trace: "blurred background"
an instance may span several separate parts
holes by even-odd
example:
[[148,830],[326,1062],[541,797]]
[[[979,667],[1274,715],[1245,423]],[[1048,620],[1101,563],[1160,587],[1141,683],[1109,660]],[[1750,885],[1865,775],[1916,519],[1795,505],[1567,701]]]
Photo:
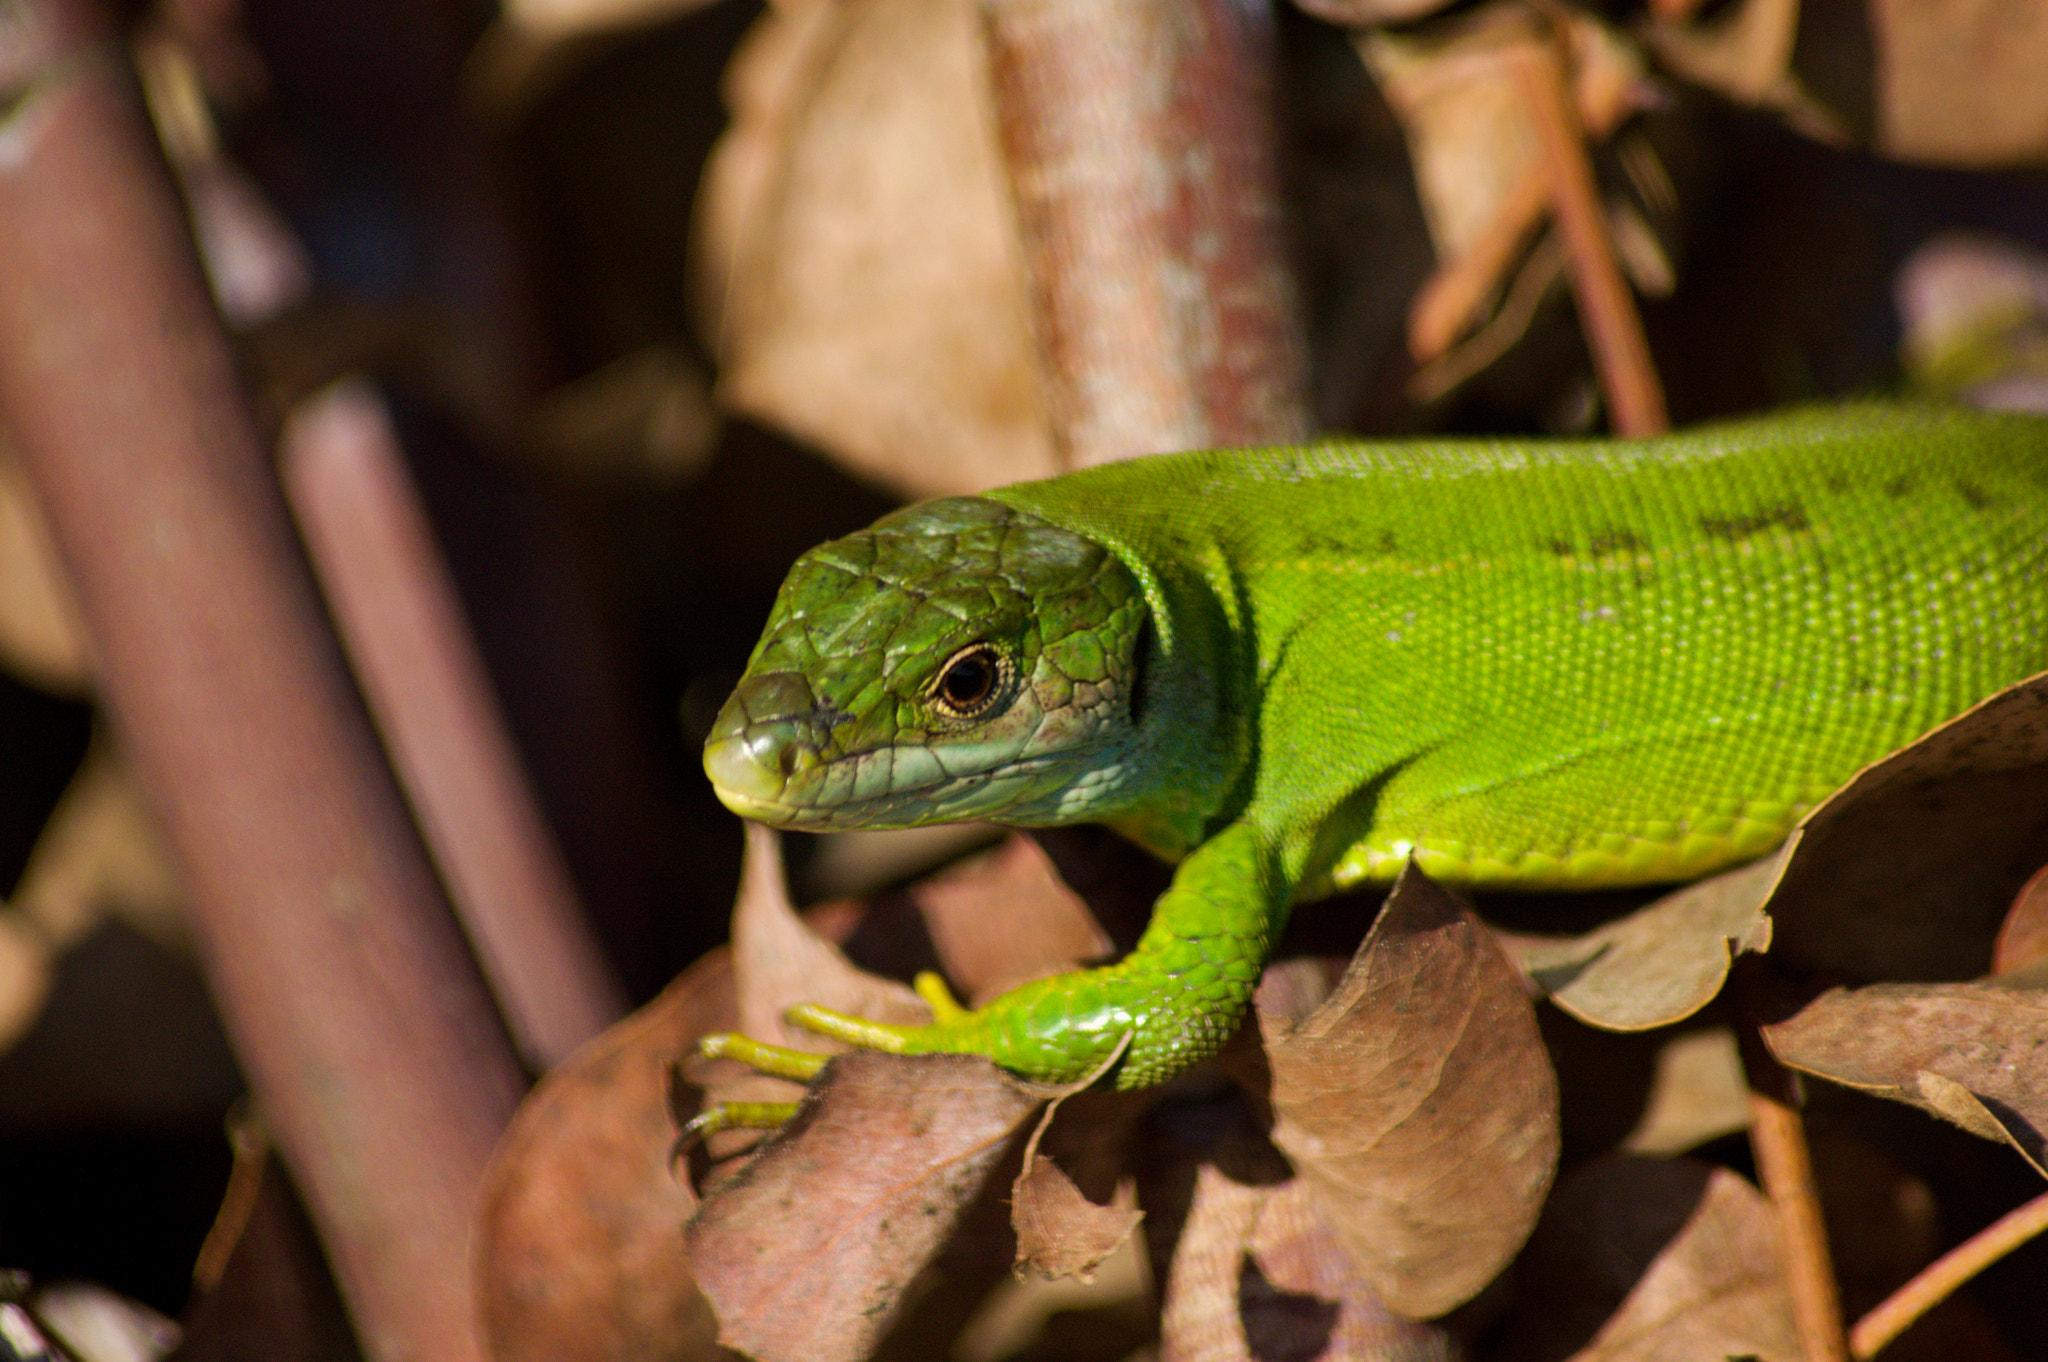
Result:
[[[403,473],[398,519],[423,514],[431,583],[477,669],[475,695],[498,707],[550,848],[537,873],[588,933],[591,1019],[644,1002],[726,935],[741,835],[700,778],[695,752],[795,554],[908,500],[1041,475],[1094,456],[1045,357],[1048,334],[1009,188],[1022,136],[999,120],[981,19],[972,0],[508,0],[171,0],[116,9],[20,0],[0,13],[0,161],[33,144],[44,80],[34,15],[71,34],[56,46],[127,63],[187,218],[262,447],[313,443],[338,390]],[[1981,0],[1618,0],[1542,5],[1324,0],[1254,14],[1272,177],[1242,194],[1278,244],[1294,413],[1266,428],[1286,433],[1600,433],[1620,403],[1570,284],[1580,262],[1553,214],[1555,163],[1501,56],[1532,23],[1555,36],[1565,96],[1615,265],[1639,304],[1653,382],[1674,424],[1810,398],[1908,390],[2048,408],[2048,10]],[[8,435],[37,398],[17,383],[0,416],[0,1268],[101,1286],[173,1321],[210,1299],[253,1193],[235,1154],[253,1135],[238,1051],[213,1004],[176,862],[100,706],[100,672],[36,488]],[[909,869],[898,853],[794,841],[798,901],[874,888]],[[291,493],[329,599],[344,594],[358,505],[306,475]],[[348,1356],[354,1346],[327,1285],[298,1302],[298,1344],[246,1343],[241,1356]],[[543,1070],[580,1035],[510,1028],[521,1074]],[[319,1256],[289,1197],[278,1242]],[[367,578],[337,617],[378,616],[381,588]],[[71,295],[82,312],[147,304],[94,294],[89,274]],[[1103,69],[1138,80],[1146,53],[1118,47]],[[403,645],[371,698],[409,689]],[[29,257],[0,230],[0,276]]]

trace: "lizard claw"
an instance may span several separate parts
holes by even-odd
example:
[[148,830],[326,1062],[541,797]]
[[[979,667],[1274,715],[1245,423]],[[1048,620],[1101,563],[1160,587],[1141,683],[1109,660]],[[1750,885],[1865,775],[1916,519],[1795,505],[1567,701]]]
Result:
[[[703,1057],[735,1059],[758,1072],[807,1084],[823,1068],[828,1056],[762,1043],[737,1032],[705,1034],[695,1046]],[[796,1103],[746,1102],[719,1102],[708,1105],[683,1125],[673,1147],[678,1155],[715,1134],[730,1130],[774,1130],[785,1124],[798,1108]]]
[[736,1060],[761,1073],[807,1083],[823,1068],[828,1056],[763,1043],[741,1034],[727,1032],[702,1036],[697,1043],[698,1052],[706,1058],[728,1058]]
[[723,1102],[709,1105],[683,1125],[673,1146],[675,1154],[679,1155],[715,1134],[730,1130],[772,1130],[780,1128],[796,1113],[796,1103]]

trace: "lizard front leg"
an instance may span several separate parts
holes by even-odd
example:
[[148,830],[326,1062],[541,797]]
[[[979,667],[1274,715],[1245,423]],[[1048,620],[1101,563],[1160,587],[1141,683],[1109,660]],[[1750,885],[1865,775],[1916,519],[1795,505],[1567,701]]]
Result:
[[[1240,1023],[1277,930],[1283,925],[1287,897],[1271,855],[1249,825],[1234,823],[1185,857],[1134,951],[1115,964],[1037,980],[969,1011],[952,1000],[935,976],[921,976],[917,989],[934,1008],[934,1021],[914,1027],[879,1023],[810,1005],[792,1008],[791,1023],[856,1046],[892,1053],[978,1053],[1022,1077],[1052,1083],[1076,1082],[1097,1068],[1130,1039],[1116,1072],[1116,1086],[1129,1090],[1159,1083],[1220,1049]],[[820,1057],[721,1034],[701,1042],[706,1053],[732,1056],[785,1076],[808,1078],[823,1064]]]

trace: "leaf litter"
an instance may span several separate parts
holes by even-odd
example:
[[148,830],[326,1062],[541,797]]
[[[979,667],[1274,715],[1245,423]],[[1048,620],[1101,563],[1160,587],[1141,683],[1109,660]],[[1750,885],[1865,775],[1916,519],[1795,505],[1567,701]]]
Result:
[[[1011,1184],[1024,1262],[1040,1273],[1087,1275],[1136,1228],[1151,1246],[1163,1294],[1162,1334],[1172,1356],[1251,1356],[1263,1329],[1328,1347],[1351,1331],[1439,1315],[1478,1294],[1520,1250],[1544,1205],[1557,1151],[1558,1098],[1522,976],[1459,902],[1417,875],[1397,889],[1351,963],[1305,957],[1275,964],[1261,993],[1266,1054],[1229,1067],[1254,1081],[1252,1112],[1271,1109],[1265,1171],[1245,1177],[1241,1152],[1188,1154],[1182,1193],[1162,1186],[1156,1097],[1084,1092],[1085,1115],[1039,1128],[1060,1156],[1036,1155]],[[762,1355],[864,1356],[946,1235],[877,1233],[914,1211],[925,1230],[970,1207],[1041,1099],[975,1059],[939,1064],[854,1056],[837,1061],[798,1119],[710,1203],[691,1228],[694,1264],[716,1288],[727,1341]],[[1736,951],[1770,943],[1772,886],[1797,881],[1798,858],[1895,855],[1896,828],[1862,831],[1857,806],[1939,783],[2026,773],[2037,692],[2023,687],[1870,771],[1812,815],[1783,855],[1679,892],[1565,943],[1511,939],[1521,966],[1575,1017],[1634,1028],[1664,1025],[1713,1000]],[[2025,990],[1962,983],[1940,986],[1869,985],[1776,1023],[1769,1034],[1784,1061],[1811,1074],[1912,1102],[2039,1157],[2038,998]],[[1698,1224],[1680,1219],[1586,1342],[1585,1358],[1652,1357],[1675,1340],[1723,1339],[1769,1358],[1789,1326],[1771,1259],[1744,1258],[1761,1195],[1725,1171],[1704,1179],[1660,1173],[1652,1208],[1692,1188]],[[975,901],[1057,921],[1070,954],[1106,939],[1075,921],[1049,859],[1011,845],[948,877],[931,900],[953,917],[940,958],[1001,959],[974,941]],[[827,1339],[813,1318],[785,1337],[773,1329],[799,1279],[865,1323]],[[1393,1356],[1436,1356],[1440,1335],[1397,1333]],[[1999,799],[1996,780],[1948,810],[1983,829],[1969,799]],[[808,966],[791,971],[800,996],[816,998],[819,981]],[[1607,1173],[1606,1196],[1650,1173]],[[1091,1151],[1054,1133],[1096,1132]],[[1011,941],[1030,934],[1012,918],[999,927]],[[2024,817],[2003,825],[2024,840]]]
[[[1012,248],[971,203],[890,211],[880,217],[921,225],[920,240],[941,220],[940,234],[967,242],[976,280],[964,304],[946,281],[896,282],[872,266],[903,248],[883,240],[871,216],[894,172],[865,162],[821,138],[827,112],[859,104],[863,80],[876,101],[908,98],[903,86],[887,87],[883,77],[902,57],[879,63],[821,58],[824,7],[777,12],[784,51],[756,57],[757,69],[784,62],[781,74],[754,70],[755,94],[776,80],[786,81],[781,99],[805,85],[802,72],[835,64],[852,86],[818,97],[806,111],[758,105],[746,112],[751,148],[734,143],[728,202],[711,201],[707,215],[726,215],[725,227],[711,236],[712,252],[733,269],[714,289],[726,296],[720,335],[729,344],[726,400],[819,440],[844,458],[902,486],[937,490],[1022,476],[1042,454],[1029,375],[1028,340],[1019,344],[1006,261],[999,270],[989,262]],[[1771,959],[1787,967],[1841,973],[1855,980],[1946,980],[1929,985],[1947,1006],[1980,1008],[1983,1044],[2010,1039],[2003,1026],[2031,1027],[2028,1015],[1982,996],[1942,994],[1989,967],[1994,931],[2023,942],[2029,914],[2003,911],[2012,889],[2041,862],[2039,751],[2012,761],[2015,736],[2030,723],[2016,701],[2006,738],[1931,740],[1888,762],[1809,817],[1797,843],[1776,859],[1680,892],[1577,937],[1532,943],[1509,937],[1511,949],[1537,991],[1588,1025],[1631,1031],[1666,1027],[1715,1002],[1735,955],[1769,949]],[[1031,1263],[1086,1273],[1104,1242],[1128,1231],[1131,1188],[1165,1296],[1167,1356],[1303,1355],[1348,1355],[1355,1339],[1349,1321],[1369,1315],[1374,1294],[1355,1243],[1364,1218],[1356,1208],[1376,1200],[1445,1215],[1423,1192],[1382,1187],[1378,1169],[1359,1174],[1347,1158],[1388,1152],[1368,1138],[1331,1161],[1304,1135],[1293,1145],[1294,1164],[1266,1142],[1268,1128],[1312,1130],[1325,1113],[1316,1099],[1285,1100],[1287,1059],[1272,1067],[1239,1058],[1228,1071],[1252,1078],[1249,1097],[1193,1101],[1178,1087],[1167,1097],[1111,1095],[1083,1122],[1071,1103],[1070,1124],[1100,1123],[1117,1134],[1101,1144],[1131,1175],[1102,1179],[1095,1155],[1064,1147],[1020,1175],[1012,1193],[1035,1222]],[[1685,1163],[1632,1161],[1624,1172],[1574,1173],[1552,1193],[1541,1229],[1518,1267],[1517,1302],[1542,1314],[1558,1304],[1578,1304],[1593,1313],[1576,1355],[1606,1358],[1661,1356],[1658,1347],[1704,1347],[1768,1357],[1784,1355],[1786,1310],[1758,1194],[1733,1174]],[[1900,1034],[1923,1034],[1936,1025],[1930,996],[1896,983],[1870,983],[1777,1024],[1771,1033],[1789,1064],[1944,1112],[2023,1149],[2038,1124],[2027,1105],[2002,1099],[1981,1066],[1951,1052],[1856,1054],[1856,1020]],[[964,993],[980,998],[1012,981],[997,977],[1010,965],[1023,978],[1058,966],[1060,959],[1090,955],[1117,932],[1083,928],[1044,960],[1024,965],[1011,959],[1012,943],[1030,940],[1033,910],[1014,917],[1023,896],[969,878],[953,883],[948,918],[927,917],[932,944]],[[858,1137],[843,1135],[820,1141],[827,1099],[885,1125],[922,1100],[916,1094],[928,1081],[943,1089],[960,1077],[932,1072],[927,1061],[889,1063],[913,1075],[878,1096],[864,1094],[866,1059],[840,1061],[803,1119],[762,1154],[828,1185],[842,1176],[834,1163],[870,1168]],[[1392,1082],[1393,1098],[1411,1098],[1411,1122],[1387,1127],[1414,1144],[1407,1157],[1392,1159],[1391,1183],[1406,1178],[1428,1189],[1429,1132],[1440,1124],[1443,1143],[1434,1151],[1448,1183],[1483,1180],[1460,1166],[1470,1142],[1467,1123],[1435,1114],[1432,1101],[1460,1111],[1451,1091],[1485,1091],[1491,1064],[1511,1050],[1521,1064],[1530,1048],[1518,1034],[1511,1045],[1481,1039],[1468,1056],[1444,1049],[1440,1088]],[[759,998],[742,1006],[771,1034],[778,1034],[780,1008],[799,997],[863,1011],[876,1002],[912,1009],[907,995],[851,975],[835,951],[767,944],[749,949]],[[1380,1001],[1355,1008],[1339,1002],[1330,1035],[1370,1037],[1376,1025],[1400,1028],[1485,1031],[1473,1018],[1506,1015],[1507,1002],[1496,980],[1485,988],[1454,986],[1376,1021]],[[1790,52],[1759,43],[1737,55],[1749,65],[1728,75],[1749,97],[1830,118],[1786,65],[1771,65],[1773,51],[1789,62]],[[1295,995],[1271,1009],[1287,1020],[1307,1017],[1344,965],[1343,954],[1324,959],[1282,961],[1270,971],[1261,1002]],[[924,356],[907,361],[886,348],[909,335],[904,315],[969,318],[984,331],[985,348],[954,356],[963,372],[935,377],[929,351],[948,347],[929,333],[915,338]],[[1533,1264],[1560,1241],[1583,1254],[1604,1252],[1606,1296],[1589,1299],[1582,1275],[1539,1290]],[[945,1172],[917,1173],[908,1157],[881,1170],[924,1190],[929,1205],[974,1199],[965,1163],[938,1162]],[[929,1243],[905,1239],[896,1250],[904,1259],[865,1279],[863,1298],[874,1302],[908,1290]],[[846,20],[849,27],[868,21],[905,51],[953,40],[915,35],[903,10],[876,4]],[[815,353],[803,349],[806,330],[819,337],[835,326],[861,358],[821,375]],[[1251,1123],[1266,1151],[1262,1161],[1214,1134],[1218,1106]],[[790,1182],[798,1220],[828,1222],[837,1203],[799,1179]],[[1397,1228],[1392,1246],[1377,1241],[1364,1261],[1426,1253],[1429,1235],[1410,1224]],[[1590,1238],[1596,1229],[1635,1244],[1626,1273]],[[844,291],[848,278],[874,283],[890,302],[855,299]],[[1009,449],[997,473],[965,461],[968,452]],[[841,177],[796,174],[799,163],[840,160]],[[1900,24],[1889,8],[1874,9],[1886,44],[1896,43]],[[1170,1124],[1193,1124],[1208,1132],[1206,1139],[1164,1138],[1160,1130]],[[863,1224],[875,1208],[855,1197],[844,1203],[848,1224]],[[1275,1265],[1289,1259],[1274,1244],[1313,1245],[1293,1271]],[[1310,1076],[1323,1078],[1352,1061],[1348,1052],[1342,1061],[1305,1061]],[[1740,8],[1757,23],[1788,10],[1751,1]],[[1502,1256],[1496,1243],[1457,1268],[1477,1279],[1481,1261]],[[821,231],[849,226],[867,239],[818,243]],[[965,427],[932,428],[933,416],[972,410]],[[905,138],[871,129],[855,133],[875,149]],[[1447,1346],[1441,1335],[1424,1333],[1415,1344],[1417,1357]],[[942,297],[943,306],[896,307],[895,300],[912,295]],[[748,231],[737,224],[767,222],[769,230],[754,230],[759,252],[742,252]],[[1459,968],[1479,972],[1478,948],[1468,939]],[[1688,22],[1692,9],[1669,4],[1660,8],[1672,23]],[[860,335],[854,311],[878,319],[877,335]],[[1813,1034],[1831,1026],[1842,1055],[1822,1047]],[[792,268],[791,261],[815,272],[820,282],[773,273]],[[1056,1256],[1069,1235],[1085,1246],[1068,1261]],[[749,1173],[711,1194],[713,1202],[749,1184]],[[1202,1120],[1168,1122],[1161,1111],[1207,1113]],[[1002,925],[1003,943],[983,934],[976,918]],[[1350,968],[1371,979],[1370,947]],[[1898,109],[1889,139],[1901,143],[1919,135],[1900,130]],[[1507,1166],[1532,1178],[1526,1150]],[[958,22],[955,13],[928,20],[935,32]],[[1179,1170],[1179,1187],[1163,1186],[1161,1167]],[[2000,945],[1999,968],[2026,952]],[[839,988],[868,1003],[838,1001],[829,994]],[[837,118],[845,130],[861,128],[858,115]],[[818,1357],[815,1333],[799,1355]],[[782,941],[777,928],[762,932],[759,942]],[[1525,1190],[1509,1198],[1519,1209],[1531,1199]],[[1496,1237],[1511,1248],[1518,1235],[1501,1230]],[[848,254],[860,254],[862,269],[846,268]],[[1972,716],[1957,725],[2006,722]],[[770,1257],[785,1250],[770,1243],[757,1249]],[[978,182],[979,172],[940,178]],[[993,1115],[986,1128],[1002,1127],[1008,1116]],[[865,190],[841,183],[869,176]],[[1340,1088],[1333,1109],[1354,1096]],[[1339,1040],[1338,1050],[1372,1042]],[[853,312],[830,310],[852,298]],[[1510,1085],[1504,1090],[1526,1099],[1526,1090]],[[890,116],[912,120],[900,107]],[[1057,1117],[1044,1138],[1061,1128]]]

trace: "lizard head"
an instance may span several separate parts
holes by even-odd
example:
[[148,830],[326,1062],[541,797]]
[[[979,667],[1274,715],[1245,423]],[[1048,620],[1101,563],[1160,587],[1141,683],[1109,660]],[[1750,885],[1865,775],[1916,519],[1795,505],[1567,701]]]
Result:
[[1030,825],[1086,817],[1115,787],[1134,732],[1132,710],[1147,608],[1138,582],[1114,556],[1088,539],[989,499],[951,498],[910,508],[805,554],[790,571],[742,680],[718,714],[703,759],[720,799],[737,813],[779,826],[807,830],[900,827],[983,818]]

